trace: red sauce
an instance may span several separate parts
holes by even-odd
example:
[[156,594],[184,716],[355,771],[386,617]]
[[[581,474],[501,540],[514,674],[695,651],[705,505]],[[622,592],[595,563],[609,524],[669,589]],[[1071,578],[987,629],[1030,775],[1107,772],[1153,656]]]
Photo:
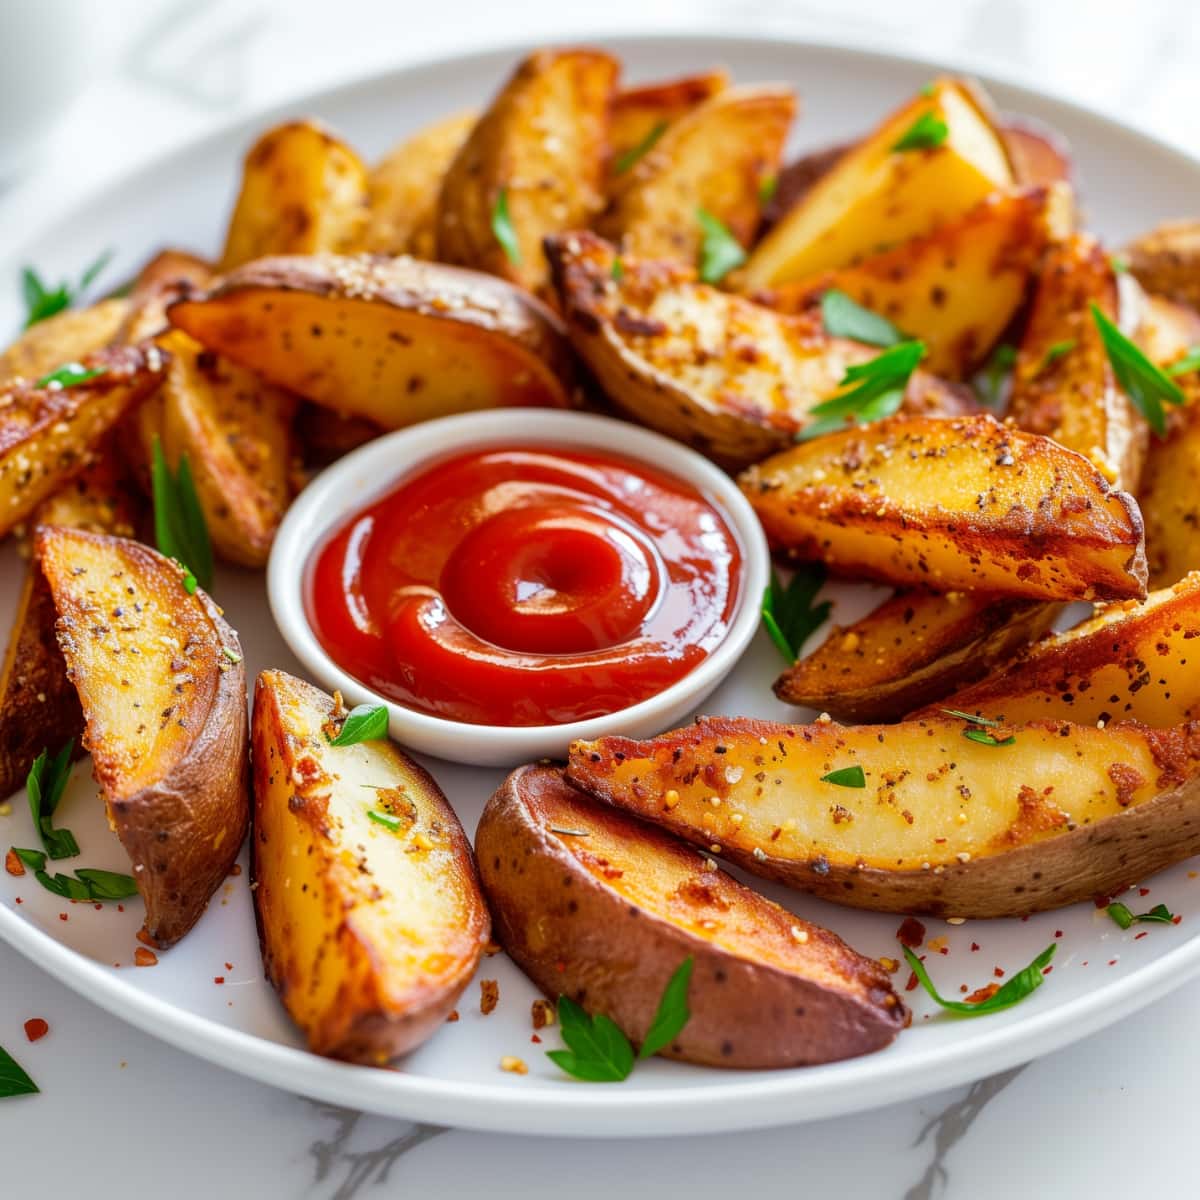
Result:
[[562,723],[611,713],[655,695],[697,667],[725,636],[738,600],[742,560],[736,538],[719,511],[690,485],[654,468],[612,455],[567,450],[502,447],[464,454],[423,468],[345,522],[313,556],[307,569],[306,600],[310,622],[322,646],[344,669],[379,692],[414,709],[462,722],[520,726]]

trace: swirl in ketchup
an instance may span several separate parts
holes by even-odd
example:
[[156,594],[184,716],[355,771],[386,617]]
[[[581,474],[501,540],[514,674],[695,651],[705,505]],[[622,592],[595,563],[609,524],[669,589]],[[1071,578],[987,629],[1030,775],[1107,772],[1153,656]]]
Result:
[[649,698],[692,671],[723,640],[735,612],[741,580],[741,555],[736,537],[718,509],[689,484],[647,465],[613,455],[571,450],[507,446],[466,453],[423,468],[343,524],[308,563],[306,601],[310,621],[322,646],[343,668],[375,690],[416,710],[467,723],[520,726],[562,723],[607,714]]

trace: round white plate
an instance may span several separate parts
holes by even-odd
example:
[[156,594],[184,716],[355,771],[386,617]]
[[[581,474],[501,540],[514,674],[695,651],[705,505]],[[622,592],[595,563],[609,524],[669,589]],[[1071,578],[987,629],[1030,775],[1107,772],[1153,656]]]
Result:
[[[726,1131],[857,1111],[967,1081],[1038,1056],[1116,1021],[1200,971],[1200,884],[1185,864],[1154,878],[1141,906],[1164,902],[1184,919],[1179,926],[1136,926],[1125,933],[1089,904],[1023,921],[972,922],[955,927],[929,920],[929,937],[945,936],[949,954],[930,953],[929,968],[947,995],[990,981],[994,968],[1019,969],[1052,941],[1060,948],[1044,986],[1022,1005],[994,1017],[960,1020],[940,1016],[919,990],[906,995],[914,1009],[914,1025],[883,1053],[815,1069],[736,1073],[653,1060],[620,1085],[575,1083],[559,1073],[541,1052],[558,1044],[553,1028],[531,1045],[531,986],[502,955],[483,961],[479,975],[500,981],[500,1007],[484,1018],[474,983],[460,1001],[461,1017],[393,1070],[358,1068],[308,1055],[262,976],[246,873],[230,878],[196,929],[151,969],[132,966],[141,905],[131,901],[123,911],[64,903],[31,881],[0,874],[0,936],[68,985],[115,1014],[193,1053],[264,1081],[326,1101],[422,1121],[528,1134],[653,1135]],[[482,102],[512,68],[518,48],[424,65],[305,98],[182,148],[106,190],[88,196],[83,178],[74,211],[23,242],[19,260],[1,268],[0,331],[17,329],[16,269],[27,261],[54,280],[74,277],[107,246],[117,251],[107,279],[121,279],[165,243],[213,253],[219,245],[243,153],[256,132],[278,116],[312,113],[332,123],[371,159],[429,119]],[[934,73],[934,64],[772,38],[644,37],[605,38],[635,79],[677,75],[722,62],[742,81],[783,80],[796,84],[804,98],[793,149],[823,146],[865,130]],[[1200,166],[1144,136],[1074,107],[995,82],[992,91],[1001,107],[1049,120],[1072,141],[1091,224],[1115,243],[1159,220],[1194,213],[1200,192]],[[269,619],[263,575],[222,569],[214,591],[241,635],[250,672],[270,665],[300,672]],[[804,716],[775,702],[768,686],[781,665],[769,640],[760,633],[732,677],[706,702],[705,711],[786,719]],[[827,924],[866,954],[898,956],[896,918],[845,910],[769,886],[767,893],[812,920]],[[77,831],[86,865],[122,869],[122,852],[107,829],[86,764],[80,764],[63,802],[60,821]],[[469,831],[501,772],[429,762]],[[8,627],[23,569],[11,544],[0,550],[0,628]],[[0,847],[35,844],[23,796],[16,796],[9,816],[0,818]],[[837,620],[859,615],[879,590],[849,586],[835,592]],[[507,1054],[526,1059],[528,1076],[501,1073],[498,1061]]]

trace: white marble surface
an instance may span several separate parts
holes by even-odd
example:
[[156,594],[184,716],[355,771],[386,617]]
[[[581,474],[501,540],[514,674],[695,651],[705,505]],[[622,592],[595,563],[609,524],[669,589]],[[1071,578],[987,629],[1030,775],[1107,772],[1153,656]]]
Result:
[[[1192,984],[1126,1023],[1027,1067],[922,1101],[834,1121],[672,1144],[657,1140],[611,1143],[500,1137],[408,1126],[325,1107],[250,1082],[192,1059],[108,1017],[0,945],[0,1040],[35,1076],[43,1092],[0,1107],[1,1195],[66,1194],[68,1187],[143,1196],[366,1197],[432,1189],[442,1195],[664,1196],[685,1187],[697,1199],[752,1182],[759,1193],[926,1198],[1182,1196],[1195,1192],[1192,1080],[1200,1073],[1200,984]],[[0,260],[19,244],[24,225],[84,179],[101,179],[238,112],[362,72],[493,40],[632,28],[778,30],[889,46],[954,61],[957,54],[1108,110],[1200,155],[1200,20],[1189,0],[967,0],[816,0],[804,4],[773,0],[608,0],[600,7],[468,0],[426,6],[385,0],[339,0],[339,4],[109,0],[88,68],[95,79],[46,143],[39,168],[0,198]],[[31,1046],[21,1027],[33,1015],[47,1019],[51,1033]]]

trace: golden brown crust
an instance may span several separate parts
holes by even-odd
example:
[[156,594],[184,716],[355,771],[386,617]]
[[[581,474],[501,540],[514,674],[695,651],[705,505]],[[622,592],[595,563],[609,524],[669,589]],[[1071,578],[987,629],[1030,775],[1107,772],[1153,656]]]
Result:
[[85,309],[69,309],[42,320],[27,329],[0,356],[0,386],[7,388],[19,379],[31,383],[66,363],[75,361],[104,347],[112,340],[130,308],[128,300],[113,298],[101,301]]
[[1200,220],[1178,220],[1164,223],[1131,242],[1122,252],[1127,259],[1131,273],[1149,291],[1194,308],[1200,308]]

